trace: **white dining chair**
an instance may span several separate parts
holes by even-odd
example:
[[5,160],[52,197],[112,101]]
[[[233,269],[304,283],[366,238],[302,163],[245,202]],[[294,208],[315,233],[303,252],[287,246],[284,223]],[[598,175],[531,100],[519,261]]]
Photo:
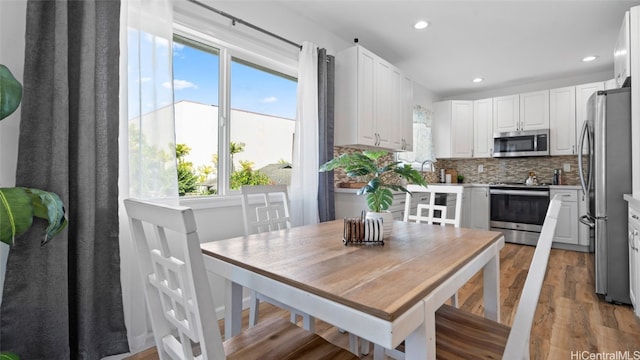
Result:
[[[409,193],[406,194],[406,198],[404,216],[404,221],[425,222],[429,224],[437,223],[443,226],[450,224],[456,227],[460,227],[461,222],[462,204],[462,196],[464,187],[459,185],[431,185],[425,186],[410,184],[406,186]],[[438,194],[450,194],[455,195],[456,199],[454,212],[452,216],[448,216],[446,205],[439,205],[434,203]],[[424,193],[429,194],[428,203],[416,203],[412,194],[422,194]],[[415,213],[410,212],[413,208],[412,204],[416,204],[416,208]]]
[[[550,202],[539,238],[534,253],[511,327],[493,320],[485,318],[445,304],[436,311],[436,358],[441,360],[456,359],[529,359],[529,351],[530,335],[534,317],[547,267],[560,209],[562,204],[560,195],[556,195]],[[399,351],[399,355],[394,353],[394,358],[404,358],[404,354]],[[381,358],[373,356],[376,360]]]
[[140,271],[143,278],[145,298],[159,359],[204,360],[233,359],[241,360],[260,359],[359,359],[355,355],[330,343],[318,335],[303,329],[282,318],[274,317],[223,342],[221,336],[212,295],[206,273],[193,211],[188,207],[172,206],[127,198],[124,202],[129,219]]
[[[245,235],[291,228],[291,224],[287,186],[283,185],[261,185],[257,186],[241,186],[243,216]],[[313,332],[315,323],[313,317],[296,310],[262,294],[250,289],[250,307],[249,326],[254,327],[258,321],[260,300],[290,311],[291,317],[291,322],[297,322],[297,315],[302,316],[304,328]],[[354,334],[349,333],[350,350],[355,353],[368,354],[369,342],[362,340]]]
[[[425,222],[428,224],[432,224],[436,223],[442,226],[451,225],[457,228],[461,226],[462,202],[464,187],[457,185],[430,185],[426,186],[410,184],[406,187],[409,192],[406,196],[404,216],[404,221],[414,221],[418,223]],[[434,203],[439,194],[446,194],[448,203],[448,195],[455,195],[455,206],[453,216],[448,216],[447,205],[439,205]],[[414,196],[418,196],[421,194],[428,194],[428,203],[422,203],[413,201]],[[457,306],[457,293],[452,296],[451,300],[452,306]],[[416,204],[415,209],[415,213],[410,212],[413,208],[412,203]]]
[[[244,230],[245,235],[255,234],[259,233],[291,228],[291,222],[289,208],[289,199],[286,185],[259,185],[255,186],[241,186]],[[297,320],[297,314],[302,315],[304,328],[313,331],[314,323],[313,319],[309,316],[301,313],[277,301],[255,291],[249,288],[250,296],[250,306],[249,327],[255,326],[258,321],[260,300],[290,311],[291,315],[291,321],[295,323]]]
[[473,355],[496,359],[528,359],[531,328],[547,267],[559,212],[562,204],[558,194],[550,202],[539,238],[534,253],[511,327],[497,322],[459,309],[444,305],[436,313],[436,355],[438,359],[450,359],[469,358]]

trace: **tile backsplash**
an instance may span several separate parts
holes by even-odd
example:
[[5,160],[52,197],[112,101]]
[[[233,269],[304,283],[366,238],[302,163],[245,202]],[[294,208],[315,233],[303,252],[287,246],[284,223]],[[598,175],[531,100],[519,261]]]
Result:
[[[553,169],[563,169],[562,183],[568,185],[579,185],[578,156],[555,156],[551,157],[498,158],[466,159],[453,160],[449,159],[439,160],[435,163],[436,172],[424,172],[427,183],[438,183],[440,169],[455,169],[459,175],[464,175],[464,183],[524,182],[531,170],[535,173],[539,182],[552,183],[553,175]],[[335,170],[335,184],[345,182],[356,182],[358,181],[347,177],[343,170]],[[353,151],[353,149],[335,146],[334,151],[336,156],[346,152]],[[564,167],[568,164],[570,170],[565,172]],[[483,172],[478,172],[480,164],[483,168]],[[394,158],[389,155],[389,162]]]
[[[554,169],[562,169],[562,183],[566,185],[579,185],[578,156],[554,156],[552,157],[497,158],[470,159],[450,160],[439,160],[436,164],[437,171],[442,168],[447,169],[452,168],[465,177],[464,183],[472,183],[511,182],[524,182],[530,171],[534,172],[539,182],[552,183]],[[563,170],[566,163],[570,167],[569,171]],[[483,168],[483,172],[478,172],[480,164]]]

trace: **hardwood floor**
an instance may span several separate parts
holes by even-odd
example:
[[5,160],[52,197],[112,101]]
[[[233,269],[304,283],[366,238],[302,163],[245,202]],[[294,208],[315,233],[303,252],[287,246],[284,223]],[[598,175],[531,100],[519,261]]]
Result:
[[[592,354],[629,351],[628,358],[640,355],[640,320],[634,316],[631,306],[610,304],[595,294],[593,254],[580,253],[556,249],[552,249],[548,267],[532,329],[530,348],[531,359],[576,359],[589,358],[587,352]],[[506,244],[501,253],[501,319],[504,324],[511,324],[535,247],[511,244]],[[459,291],[460,307],[473,313],[482,314],[482,274],[478,274]],[[348,348],[348,335],[340,333],[337,329],[316,319],[316,332],[336,344]],[[263,303],[260,310],[261,316],[280,316],[287,317],[288,313]],[[159,359],[154,348],[133,356],[129,360],[152,360]],[[248,320],[248,312],[246,310],[243,320],[245,327]],[[373,359],[373,350],[362,359]]]

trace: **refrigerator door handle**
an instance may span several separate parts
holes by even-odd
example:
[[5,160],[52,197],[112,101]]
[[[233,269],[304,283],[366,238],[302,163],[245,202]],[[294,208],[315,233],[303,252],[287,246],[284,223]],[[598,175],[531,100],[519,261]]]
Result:
[[[584,196],[587,195],[590,188],[591,178],[591,135],[588,129],[588,122],[589,121],[585,120],[582,127],[579,144],[578,153],[578,164],[580,181]],[[585,138],[587,139],[588,151],[588,167],[587,180],[584,176],[583,165],[583,156],[584,142]]]
[[593,218],[589,215],[584,215],[580,217],[579,220],[582,224],[589,226],[590,228],[594,228],[595,226],[595,222]]

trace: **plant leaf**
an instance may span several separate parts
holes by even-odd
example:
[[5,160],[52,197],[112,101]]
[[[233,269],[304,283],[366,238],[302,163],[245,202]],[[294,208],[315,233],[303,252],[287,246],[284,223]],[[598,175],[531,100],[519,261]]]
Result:
[[0,64],[0,120],[4,119],[16,110],[20,103],[22,96],[22,85],[15,78],[5,65]]
[[58,195],[54,193],[37,189],[29,188],[25,188],[25,191],[30,194],[33,208],[34,216],[47,220],[49,224],[46,230],[45,236],[41,242],[41,245],[45,245],[48,241],[62,231],[67,226],[67,220],[64,205]]
[[13,246],[15,236],[22,234],[32,225],[33,214],[33,210],[31,198],[24,188],[0,188],[0,241]]

